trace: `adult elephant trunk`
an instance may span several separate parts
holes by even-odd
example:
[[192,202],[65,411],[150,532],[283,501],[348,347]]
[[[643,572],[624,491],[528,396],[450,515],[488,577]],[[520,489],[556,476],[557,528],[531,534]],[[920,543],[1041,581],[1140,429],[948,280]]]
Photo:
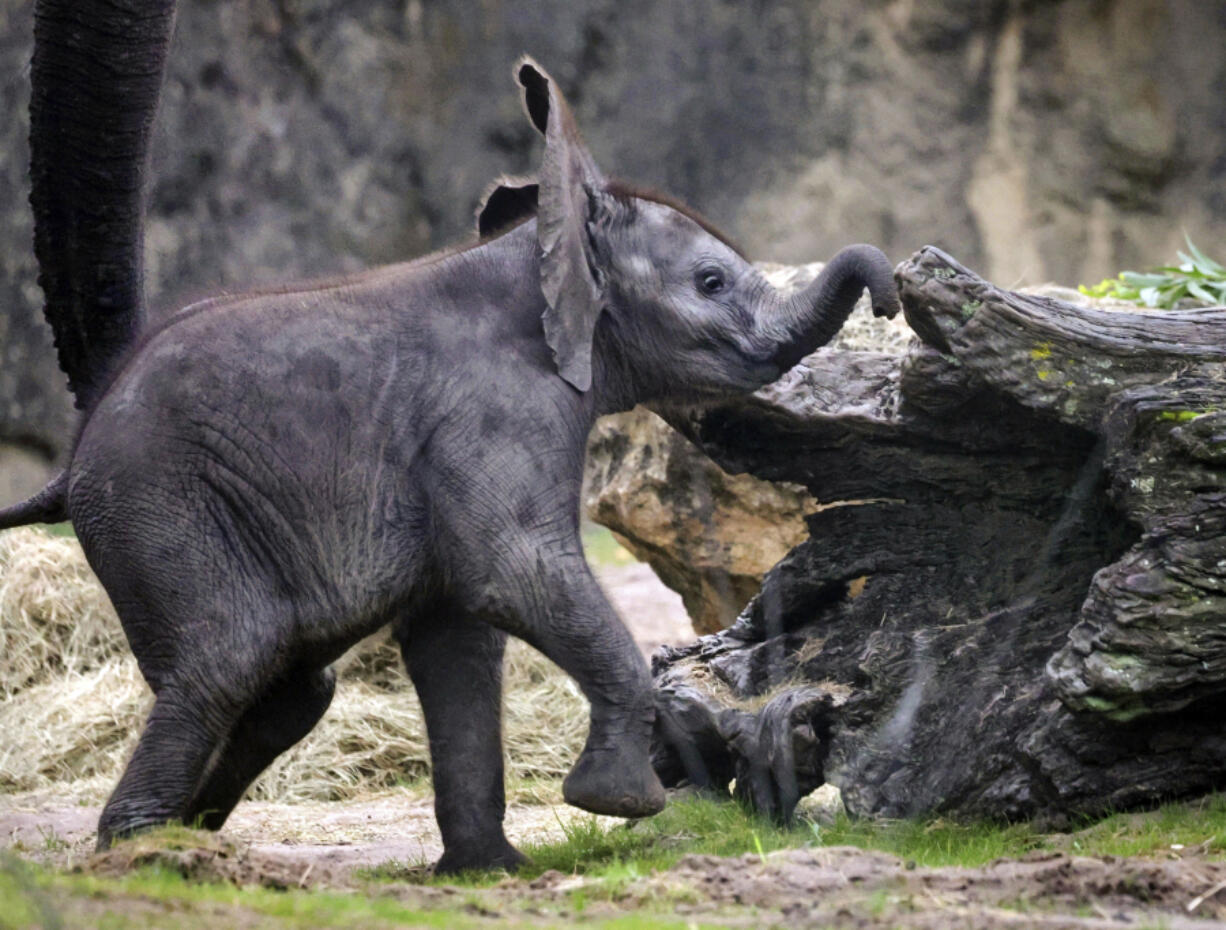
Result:
[[825,266],[817,278],[806,288],[781,302],[777,312],[770,321],[771,336],[778,348],[770,360],[784,372],[817,348],[828,343],[841,328],[865,289],[869,291],[874,315],[894,317],[901,307],[890,263],[881,250],[869,245],[859,244],[845,247]]

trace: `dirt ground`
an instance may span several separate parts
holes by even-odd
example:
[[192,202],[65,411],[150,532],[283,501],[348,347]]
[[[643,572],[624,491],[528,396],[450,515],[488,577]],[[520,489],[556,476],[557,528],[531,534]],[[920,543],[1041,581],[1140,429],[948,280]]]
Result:
[[[96,875],[122,875],[136,865],[158,863],[191,878],[279,889],[311,888],[348,889],[389,897],[416,911],[459,908],[487,919],[538,917],[548,927],[578,917],[594,920],[642,911],[695,926],[825,928],[912,928],[916,930],[1036,928],[1083,930],[1142,928],[1185,930],[1226,926],[1226,864],[1191,856],[1169,860],[1078,857],[1052,851],[974,868],[921,868],[890,855],[847,847],[796,849],[737,858],[690,856],[668,871],[627,880],[611,895],[580,877],[550,871],[532,880],[508,879],[486,890],[421,885],[411,880],[425,871],[408,868],[405,880],[370,882],[358,866],[380,864],[385,856],[418,858],[427,847],[428,801],[379,800],[286,810],[276,805],[248,805],[221,836],[184,849],[142,848],[139,841],[91,858],[80,844],[91,826],[84,810],[71,819],[49,807],[16,832],[27,837],[36,823],[54,822],[72,845],[24,852],[30,858],[64,864],[74,860]],[[551,831],[547,823],[559,810],[512,811],[508,831],[521,837],[534,830]],[[69,926],[88,926],[88,910],[103,902],[65,901]],[[152,906],[149,900],[135,897],[104,902],[108,914]]]
[[845,847],[782,851],[761,861],[753,855],[735,859],[694,856],[683,860],[666,878],[696,888],[710,906],[730,903],[777,912],[792,926],[966,928],[1044,927],[1053,928],[1163,927],[1168,928],[1221,927],[1226,905],[1218,896],[1226,886],[1226,864],[1193,859],[1165,861],[1073,857],[1063,853],[1034,854],[1019,860],[1001,860],[981,868],[917,868],[890,855]]
[[[1169,859],[1081,858],[1057,852],[999,861],[981,868],[921,868],[886,854],[829,846],[728,859],[690,855],[668,872],[629,879],[612,896],[605,890],[579,907],[587,879],[551,871],[533,880],[510,879],[480,892],[397,881],[380,883],[376,891],[414,908],[431,909],[463,900],[466,912],[492,918],[542,913],[554,918],[615,916],[644,906],[689,925],[885,928],[1125,928],[1160,927],[1175,930],[1226,926],[1226,863],[1206,860],[1192,849]],[[99,807],[75,805],[69,796],[52,793],[0,796],[0,848],[57,868],[81,867],[98,874],[120,874],[137,864],[158,861],[190,876],[277,888],[372,888],[362,869],[395,862],[408,878],[423,874],[442,851],[429,798],[406,789],[350,802],[284,805],[251,801],[240,805],[221,834],[179,851],[129,844],[98,857],[91,853]],[[677,642],[693,636],[678,597],[664,589],[645,566],[633,565],[601,568],[600,577],[646,653],[664,642]],[[507,833],[518,843],[560,838],[568,821],[588,815],[563,806],[512,804],[508,810]],[[155,921],[157,903],[136,897],[121,903],[137,923]],[[84,898],[70,903],[81,926],[89,926],[89,909],[103,904]]]
[[[260,859],[300,873],[310,865],[314,874],[331,880],[345,877],[357,869],[394,862],[407,866],[427,866],[442,854],[442,844],[435,824],[431,796],[407,790],[345,802],[284,804],[248,801],[236,808],[222,832],[225,841]],[[87,861],[92,853],[100,806],[73,806],[60,795],[42,793],[0,798],[0,847],[16,848],[28,859],[59,867],[70,867]],[[506,831],[518,844],[561,838],[566,823],[587,814],[566,806],[510,804],[507,811]]]

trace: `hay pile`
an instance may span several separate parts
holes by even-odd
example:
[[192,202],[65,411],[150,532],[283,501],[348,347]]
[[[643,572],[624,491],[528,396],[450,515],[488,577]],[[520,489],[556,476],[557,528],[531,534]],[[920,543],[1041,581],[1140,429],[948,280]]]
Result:
[[[0,533],[0,793],[50,789],[91,801],[103,800],[116,781],[152,702],[107,597],[90,570],[76,541],[28,528]],[[428,774],[429,758],[420,709],[393,642],[382,633],[359,644],[337,665],[340,679],[330,711],[305,740],[278,759],[253,788],[248,796],[281,802],[346,799],[394,786]],[[539,654],[513,641],[506,660],[504,738],[509,776],[514,779],[560,779],[581,750],[587,727],[587,704],[572,681]]]

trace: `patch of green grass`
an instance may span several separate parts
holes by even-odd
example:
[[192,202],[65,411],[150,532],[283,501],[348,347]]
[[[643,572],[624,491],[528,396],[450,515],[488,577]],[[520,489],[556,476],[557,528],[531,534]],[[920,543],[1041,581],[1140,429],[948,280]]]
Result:
[[280,925],[333,927],[417,925],[427,927],[472,926],[476,921],[456,920],[457,914],[441,912],[429,913],[408,908],[393,899],[316,891],[310,893],[294,891],[282,892],[251,886],[238,887],[230,884],[190,882],[174,871],[157,866],[138,870],[119,879],[102,879],[89,876],[71,876],[67,882],[68,890],[93,896],[127,897],[137,896],[189,907],[194,912],[207,914],[209,905],[224,905],[266,917],[280,918]]
[[631,553],[617,542],[611,531],[604,527],[584,521],[581,536],[585,554],[590,564],[594,566],[621,565],[632,563],[636,560]]
[[1065,851],[1088,856],[1154,856],[1183,851],[1212,858],[1226,858],[1226,794],[1216,794],[1192,801],[1170,803],[1151,811],[1111,815],[1088,822],[1080,829],[1066,833],[1047,833],[1030,823],[958,822],[935,818],[911,820],[854,820],[841,812],[830,824],[811,824],[812,840],[817,845],[847,845],[890,853],[921,866],[980,866],[1000,858],[1017,858],[1036,850]]
[[[594,817],[578,819],[563,825],[564,839],[551,842],[526,844],[521,849],[532,861],[517,873],[517,877],[530,879],[551,870],[588,877],[615,888],[654,871],[666,869],[688,854],[735,856],[751,853],[762,857],[778,849],[803,846],[813,838],[807,822],[783,828],[755,815],[736,804],[698,798],[674,799],[662,813],[651,818],[606,826]],[[428,880],[432,883],[480,887],[495,884],[506,877],[500,874],[477,872]],[[402,880],[418,873],[414,865],[395,867],[393,863],[388,875]]]
[[1205,255],[1185,236],[1189,253],[1177,252],[1180,262],[1176,265],[1167,265],[1148,273],[1124,271],[1116,278],[1105,280],[1094,286],[1080,286],[1079,290],[1088,296],[1099,298],[1114,298],[1153,308],[1172,309],[1183,299],[1209,306],[1226,304],[1226,267]]
[[72,524],[68,522],[49,524],[42,525],[42,528],[50,535],[55,537],[76,538],[75,530]]
[[1017,857],[1046,846],[1048,838],[1028,823],[1000,824],[985,822],[959,823],[938,818],[913,820],[855,820],[841,813],[830,824],[813,823],[810,827],[814,844],[824,846],[850,846],[893,854],[907,862],[922,866],[980,866],[1002,857]]
[[[366,892],[280,891],[221,883],[190,882],[174,871],[158,867],[142,868],[120,878],[59,874],[22,862],[11,856],[0,861],[0,929],[23,930],[40,926],[43,930],[147,927],[162,930],[214,930],[218,927],[271,928],[294,930],[301,928],[361,927],[368,930],[398,927],[470,929],[490,927],[490,902],[458,895],[450,904],[431,904],[429,909],[408,906],[391,896]],[[643,913],[583,921],[595,930],[681,930],[693,924],[660,915]],[[510,909],[498,909],[498,925],[509,930],[571,926],[569,921],[539,916],[519,916]]]
[[1148,812],[1114,814],[1096,821],[1072,833],[1053,839],[1060,847],[1081,855],[1102,856],[1143,856],[1166,855],[1172,852],[1200,855],[1213,859],[1226,859],[1226,794],[1214,794],[1193,801],[1170,803]]
[[0,854],[0,930],[15,930],[22,927],[42,925],[53,928],[56,924],[55,911],[49,897],[39,885],[37,870],[7,851]]
[[999,858],[1016,858],[1036,850],[1065,851],[1088,856],[1155,856],[1184,851],[1209,858],[1226,858],[1226,794],[1216,794],[1192,801],[1169,803],[1151,811],[1112,815],[1086,822],[1082,828],[1066,833],[1047,833],[1030,823],[957,822],[936,818],[916,820],[854,820],[842,813],[829,824],[812,824],[813,842],[822,845],[847,845],[886,852],[921,866],[980,866]]
[[[909,820],[854,819],[842,812],[825,822],[800,819],[791,827],[780,827],[733,804],[697,798],[672,801],[662,814],[641,821],[605,826],[595,818],[577,820],[567,826],[564,840],[525,846],[532,862],[517,874],[530,879],[550,869],[591,878],[615,888],[650,872],[669,868],[688,853],[733,856],[751,854],[767,861],[774,850],[810,846],[850,846],[893,854],[908,864],[929,867],[954,866],[977,867],[1002,858],[1018,858],[1036,850],[1065,851],[1088,856],[1167,855],[1175,848],[1211,858],[1226,858],[1226,795],[1214,795],[1197,801],[1175,803],[1144,813],[1111,815],[1070,833],[1046,833],[1030,823],[959,822],[936,818]],[[497,883],[503,876],[474,873],[429,882],[481,887]],[[419,866],[392,873],[401,880],[423,874]]]
[[739,805],[700,798],[686,798],[673,801],[661,814],[651,818],[605,828],[594,818],[578,820],[567,827],[565,840],[559,842],[529,845],[524,851],[533,861],[523,874],[534,875],[552,868],[565,873],[586,874],[618,879],[669,867],[683,856],[691,853],[724,856],[738,856],[748,853],[765,854],[778,849],[803,845],[809,836],[807,825],[780,827],[747,811]]

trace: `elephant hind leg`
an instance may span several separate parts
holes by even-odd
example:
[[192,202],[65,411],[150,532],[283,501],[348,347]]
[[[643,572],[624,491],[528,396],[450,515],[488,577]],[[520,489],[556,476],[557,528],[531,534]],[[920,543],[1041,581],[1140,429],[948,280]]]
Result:
[[282,753],[306,736],[327,710],[334,693],[336,677],[332,668],[317,669],[297,667],[272,684],[241,716],[187,811],[185,821],[212,830],[220,829],[251,783]]
[[217,713],[209,696],[183,687],[167,684],[160,688],[136,749],[102,813],[98,827],[97,849],[104,850],[117,840],[149,828],[184,819],[190,801],[212,756],[223,739],[229,722]]
[[[291,629],[291,617],[256,586],[250,585],[236,597],[236,584],[225,576],[183,569],[176,591],[160,570],[114,578],[104,563],[100,576],[119,614],[132,649],[156,697],[138,745],[101,816],[98,828],[98,848],[106,848],[117,838],[172,821],[191,823],[201,809],[194,802],[203,795],[233,736],[271,683],[285,674],[287,660],[282,632]],[[132,560],[132,569],[149,569],[150,562]]]
[[431,754],[436,816],[445,848],[435,872],[454,873],[470,869],[515,868],[528,860],[507,841],[502,827],[505,813],[504,770],[501,736],[502,662],[507,634],[486,624],[461,615],[453,617],[416,617],[396,628],[406,664],[423,708]]

